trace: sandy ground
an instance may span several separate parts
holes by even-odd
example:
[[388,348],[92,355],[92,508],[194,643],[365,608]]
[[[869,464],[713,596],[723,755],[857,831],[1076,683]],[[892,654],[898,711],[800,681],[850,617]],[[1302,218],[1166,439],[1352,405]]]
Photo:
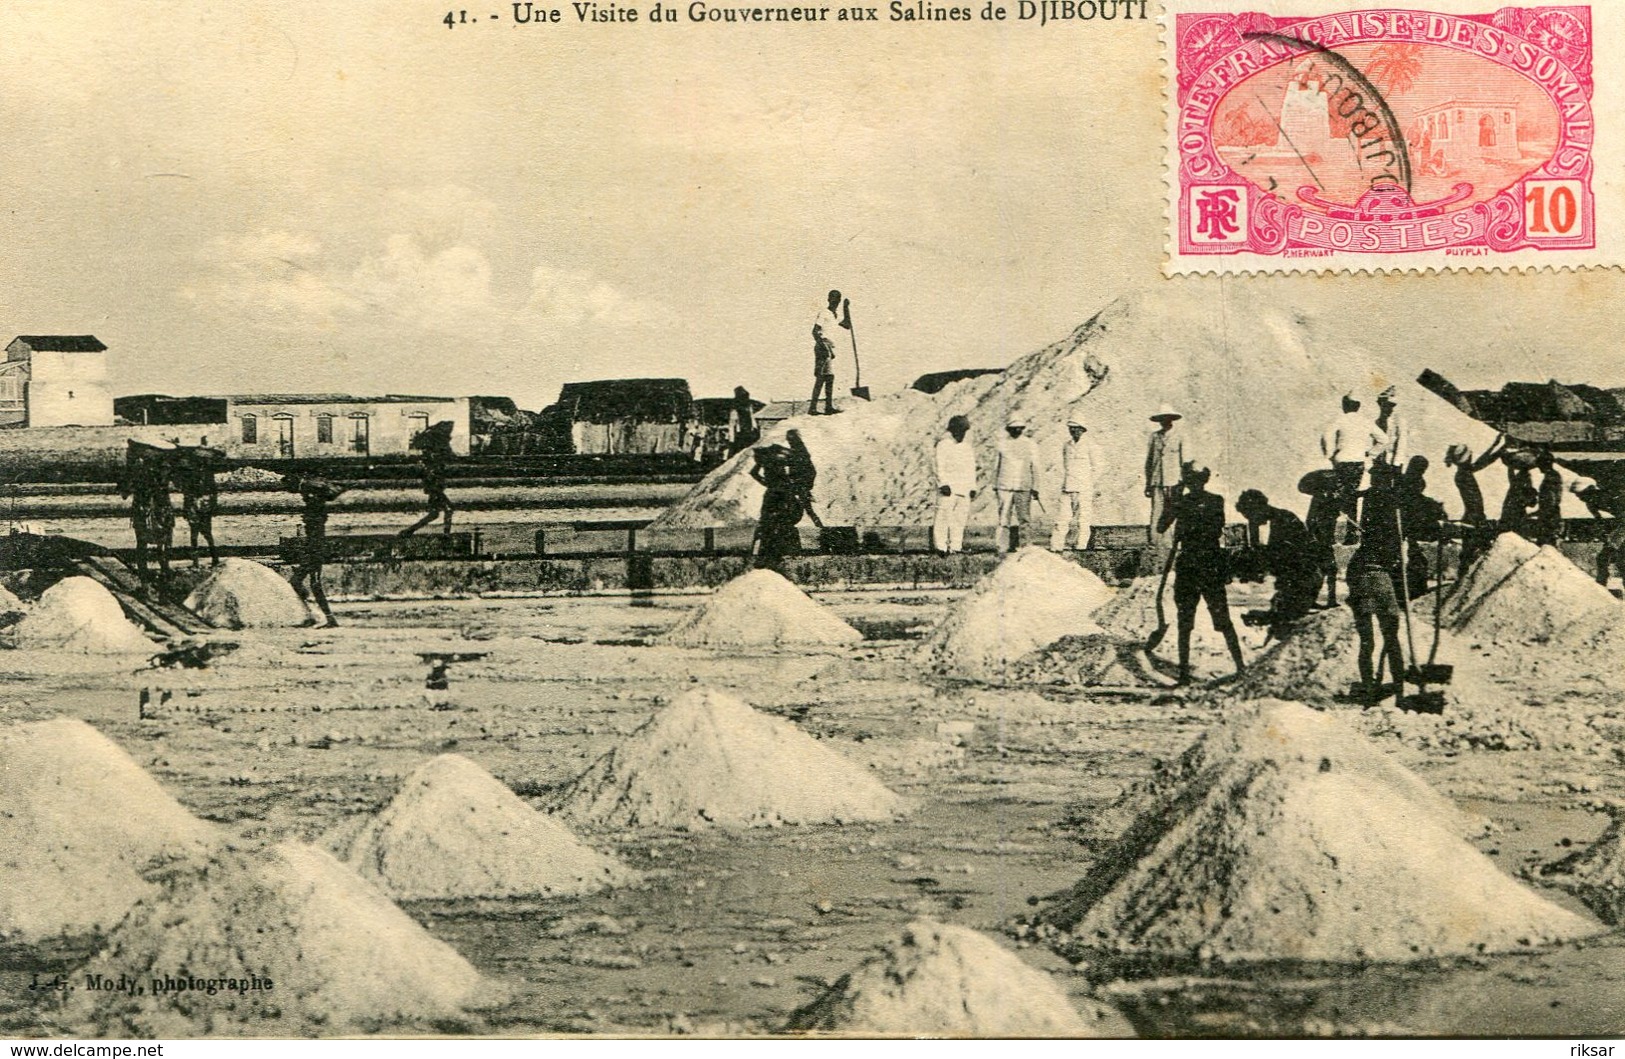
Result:
[[[1158,691],[1080,695],[925,680],[908,656],[954,596],[945,592],[869,592],[818,596],[869,638],[854,647],[728,652],[652,645],[699,597],[663,596],[637,607],[620,598],[345,604],[340,630],[267,630],[228,634],[243,646],[202,671],[131,672],[129,663],[85,664],[34,651],[0,653],[0,676],[11,689],[0,722],[65,715],[85,718],[123,746],[191,810],[251,842],[308,838],[389,801],[403,776],[439,752],[465,754],[539,807],[662,701],[698,683],[726,690],[828,742],[920,807],[899,823],[743,831],[581,833],[646,876],[642,885],[575,898],[407,903],[408,913],[512,991],[510,1001],[459,1029],[495,1033],[768,1031],[921,915],[996,933],[1030,911],[1029,899],[1069,887],[1125,821],[1106,808],[1159,759],[1176,755],[1225,710],[1225,701]],[[1141,1035],[1599,1035],[1625,1030],[1625,943],[1617,931],[1592,942],[1524,954],[1369,968],[1124,964],[1072,966],[1037,943],[1020,953],[1075,997],[1096,996],[1118,1005]],[[1623,790],[1617,730],[1602,725],[1594,747],[1503,751],[1391,736],[1377,742],[1497,830],[1476,843],[1510,874],[1586,845],[1606,826],[1595,799]],[[66,1034],[30,986],[82,961],[83,947],[0,949],[0,1035]],[[484,659],[453,664],[449,691],[426,691],[424,651],[486,652]],[[1620,712],[1617,702],[1569,699],[1561,707],[1587,717]],[[148,720],[137,719],[140,688],[153,688]],[[1557,889],[1541,889],[1560,905],[1581,907]]]

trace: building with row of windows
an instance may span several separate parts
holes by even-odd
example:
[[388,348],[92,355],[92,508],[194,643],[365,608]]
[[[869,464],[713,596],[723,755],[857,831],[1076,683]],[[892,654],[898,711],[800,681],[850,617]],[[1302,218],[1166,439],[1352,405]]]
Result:
[[430,427],[443,422],[452,423],[451,444],[454,454],[465,455],[469,453],[470,403],[468,398],[410,395],[357,396],[342,394],[302,394],[282,393],[179,398],[154,394],[123,396],[114,402],[116,414],[128,423],[147,425],[186,425],[192,427],[218,427],[218,433],[204,430],[200,436],[232,457],[246,459],[283,459],[410,454],[412,440]]

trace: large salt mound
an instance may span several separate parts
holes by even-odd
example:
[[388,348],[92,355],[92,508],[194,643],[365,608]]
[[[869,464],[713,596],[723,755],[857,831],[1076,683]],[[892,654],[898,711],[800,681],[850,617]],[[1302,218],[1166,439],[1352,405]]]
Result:
[[685,646],[767,646],[785,644],[839,644],[860,641],[863,634],[827,610],[774,570],[753,570],[728,582],[662,637],[664,643]]
[[1141,642],[1125,642],[1103,632],[1080,636],[1068,636],[1031,652],[1013,664],[1009,671],[1010,682],[1022,685],[1056,685],[1072,687],[1172,687],[1175,683],[1173,678],[1160,673],[1151,665]]
[[[1617,630],[1625,620],[1625,608],[1607,590],[1573,564],[1556,548],[1545,546],[1519,564],[1474,601],[1458,611],[1454,621],[1456,631],[1479,640],[1497,643],[1560,643],[1573,647],[1600,633]],[[1493,554],[1477,565],[1487,566]]]
[[923,920],[912,923],[880,953],[841,978],[821,996],[789,1017],[785,1032],[826,1032],[885,1036],[1014,1037],[1018,1038],[1132,1036],[1128,1024],[1108,1008],[1099,1005],[1086,1020],[1050,978],[989,939],[968,928]]
[[1625,816],[1616,809],[1616,814],[1605,831],[1587,848],[1541,868],[1538,873],[1540,877],[1577,896],[1604,921],[1615,926],[1625,922]]
[[1601,925],[1559,907],[1507,877],[1461,837],[1466,821],[1422,781],[1331,720],[1297,704],[1264,701],[1202,739],[1151,791],[1147,806],[1119,841],[1044,919],[1071,934],[1067,947],[1229,960],[1390,961],[1511,950],[1599,933]]
[[[1345,390],[1355,389],[1375,412],[1374,393],[1394,383],[1417,451],[1436,453],[1459,441],[1481,452],[1495,434],[1410,381],[1416,370],[1387,364],[1359,346],[1343,315],[1302,305],[1284,306],[1273,290],[1159,285],[1119,297],[1059,341],[1011,362],[1010,350],[988,349],[986,363],[1010,365],[1004,372],[953,383],[932,396],[911,389],[851,404],[842,416],[796,416],[763,438],[780,441],[783,430],[798,428],[819,471],[817,493],[821,516],[832,525],[929,525],[937,502],[932,448],[955,413],[969,417],[982,488],[969,513],[973,524],[992,524],[998,502],[991,481],[996,445],[1012,413],[1030,422],[1040,457],[1040,491],[1054,512],[1067,419],[1081,414],[1101,451],[1115,456],[1095,469],[1095,520],[1102,525],[1141,524],[1149,512],[1143,493],[1143,464],[1152,413],[1165,401],[1185,415],[1186,453],[1203,459],[1234,486],[1257,487],[1280,503],[1300,496],[1295,488]],[[750,477],[753,460],[747,451],[727,461],[657,519],[656,526],[701,526],[752,521],[760,507],[763,488]],[[1461,330],[1443,329],[1406,350],[1415,365],[1433,362],[1429,350],[1446,360]],[[1504,492],[1504,476],[1486,475],[1483,485],[1491,510]]]
[[247,559],[227,558],[203,580],[185,601],[185,606],[213,627],[232,629],[256,627],[298,627],[309,619],[308,611],[289,582],[267,566]]
[[210,826],[192,816],[122,749],[86,723],[70,718],[0,727],[0,936],[29,941],[111,928],[137,900],[153,890],[142,874],[149,866],[177,858],[200,855],[216,835]]
[[155,646],[125,615],[115,597],[96,581],[84,576],[72,576],[64,579],[46,590],[15,629],[15,646],[29,648],[61,648],[89,653],[130,653],[155,651]]
[[921,645],[920,654],[931,667],[950,675],[981,680],[1004,679],[1011,664],[1029,653],[1065,637],[1101,633],[1089,615],[1113,597],[1113,590],[1092,573],[1075,563],[1039,547],[1025,547],[1007,558],[958,601]]
[[451,947],[429,935],[377,889],[321,850],[290,842],[258,851],[223,851],[201,871],[179,875],[161,894],[138,903],[83,974],[132,975],[137,982],[188,974],[200,978],[269,978],[273,988],[261,991],[173,992],[156,995],[80,990],[69,1003],[69,1018],[94,1025],[99,1036],[192,1037],[216,1033],[282,1037],[366,1031],[383,1024],[456,1018],[473,1000],[482,983],[478,972]]
[[1487,551],[1472,565],[1445,599],[1441,617],[1450,628],[1457,628],[1464,624],[1479,602],[1490,594],[1540,551],[1539,547],[1517,533],[1501,533]]
[[391,896],[400,900],[580,894],[635,880],[636,874],[580,842],[562,823],[532,809],[503,784],[467,758],[449,753],[435,758],[408,776],[396,797],[357,832],[333,833],[328,846],[354,869]]
[[758,712],[734,697],[707,689],[695,689],[677,698],[590,767],[565,793],[558,807],[561,813],[580,822],[613,827],[656,826],[687,828],[766,826],[888,820],[902,812],[904,801],[861,769],[788,722]]

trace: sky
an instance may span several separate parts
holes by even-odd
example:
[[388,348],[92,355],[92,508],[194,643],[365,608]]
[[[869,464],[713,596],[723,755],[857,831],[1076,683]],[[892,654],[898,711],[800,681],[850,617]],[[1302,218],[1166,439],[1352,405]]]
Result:
[[[1625,383],[1612,340],[1621,279],[1611,274],[1161,280],[1163,178],[1158,30],[1155,23],[808,26],[581,25],[515,25],[507,17],[446,29],[443,8],[418,0],[372,3],[13,0],[0,50],[0,115],[14,148],[0,175],[4,256],[0,327],[10,333],[95,333],[109,345],[115,392],[371,391],[509,395],[531,409],[552,401],[564,381],[608,377],[685,376],[697,396],[724,395],[741,383],[763,398],[802,397],[810,385],[812,319],[832,285],[850,295],[865,384],[890,391],[928,370],[1003,365],[1064,335],[1121,291],[1176,281],[1204,288],[1220,307],[1230,283],[1255,283],[1294,303],[1344,314],[1371,346],[1402,351],[1419,331],[1461,335],[1460,360],[1447,371],[1466,385],[1498,385],[1503,372]],[[843,359],[837,387],[854,381]]]

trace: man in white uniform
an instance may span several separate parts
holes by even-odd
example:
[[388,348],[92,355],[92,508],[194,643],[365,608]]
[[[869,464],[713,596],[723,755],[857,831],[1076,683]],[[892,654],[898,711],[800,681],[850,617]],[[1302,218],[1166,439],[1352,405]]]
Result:
[[1397,392],[1395,386],[1390,386],[1379,394],[1377,399],[1379,412],[1375,422],[1376,428],[1383,433],[1386,439],[1387,462],[1393,467],[1402,468],[1411,454],[1408,450],[1408,428],[1397,410]]
[[1062,492],[1052,531],[1051,548],[1056,551],[1065,550],[1071,526],[1076,526],[1074,549],[1081,550],[1087,548],[1092,528],[1092,510],[1095,455],[1092,443],[1086,439],[1087,427],[1079,418],[1068,421],[1069,440],[1062,445]]
[[1037,448],[1032,438],[1025,436],[1026,424],[1024,417],[1014,416],[1007,423],[1006,435],[998,442],[995,484],[998,500],[998,517],[996,535],[997,550],[1001,554],[1008,553],[1011,542],[1010,526],[1024,527],[1030,519],[1030,504],[1038,495]]
[[947,555],[961,553],[970,504],[976,495],[976,463],[974,447],[968,440],[969,419],[962,415],[955,415],[948,421],[946,434],[935,445],[935,466],[938,485],[938,501],[932,533],[933,548],[940,554]]
[[1370,454],[1385,451],[1388,441],[1373,421],[1360,415],[1361,403],[1351,392],[1342,397],[1342,414],[1326,429],[1321,441],[1322,453],[1331,464],[1337,484],[1339,509],[1348,521],[1344,544],[1352,544],[1356,535],[1358,495]]

